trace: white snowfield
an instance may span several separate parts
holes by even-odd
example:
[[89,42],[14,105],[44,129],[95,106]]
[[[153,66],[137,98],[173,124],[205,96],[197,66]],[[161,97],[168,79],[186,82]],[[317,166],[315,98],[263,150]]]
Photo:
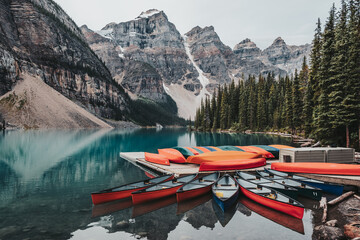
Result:
[[160,13],[160,11],[155,9],[152,9],[145,12],[142,12],[136,19],[136,20],[139,19],[143,18],[147,18],[158,13]]

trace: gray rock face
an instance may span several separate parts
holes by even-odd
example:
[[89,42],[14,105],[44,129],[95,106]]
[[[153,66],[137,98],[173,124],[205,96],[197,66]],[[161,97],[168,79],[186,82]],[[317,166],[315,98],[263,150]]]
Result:
[[253,60],[257,58],[261,55],[261,50],[257,47],[255,43],[250,40],[251,39],[246,38],[246,39],[235,45],[233,51],[236,56],[241,60]]
[[192,81],[196,81],[196,72],[194,68],[191,64],[185,50],[183,39],[173,23],[169,22],[164,12],[153,9],[143,13],[134,20],[117,24],[111,23],[104,27],[99,33],[100,34],[111,39],[116,45],[124,49],[124,57],[128,59],[144,62],[155,68],[163,79],[166,84],[180,84],[189,80],[189,72],[193,78]]
[[262,56],[261,58],[264,63],[273,65],[283,70],[288,74],[292,74],[297,67],[298,71],[301,67],[304,56],[309,57],[311,49],[311,45],[309,44],[304,45],[300,46],[288,46],[282,38],[278,37],[278,38],[274,40],[273,44],[267,48],[262,52]]
[[167,97],[163,87],[163,82],[161,77],[155,68],[144,62],[129,59],[125,57],[123,48],[115,44],[115,42],[88,29],[87,26],[82,26],[81,29],[88,43],[93,50],[105,63],[115,80],[120,84],[133,96],[138,96],[150,99],[159,102],[167,102]]
[[127,97],[120,86],[114,83],[110,72],[86,44],[80,31],[65,12],[52,1],[48,0],[9,0],[0,2],[0,71],[1,79],[0,95],[10,90],[23,73],[40,76],[46,83],[67,97],[93,112],[104,117],[113,117],[114,111],[128,111]]
[[185,35],[187,36],[186,40],[189,45],[191,55],[193,56],[195,62],[211,81],[211,82],[215,84],[220,83],[226,83],[231,81],[229,75],[226,61],[232,54],[232,50],[228,46],[224,45],[215,31],[213,26],[202,28],[197,26],[187,33]]

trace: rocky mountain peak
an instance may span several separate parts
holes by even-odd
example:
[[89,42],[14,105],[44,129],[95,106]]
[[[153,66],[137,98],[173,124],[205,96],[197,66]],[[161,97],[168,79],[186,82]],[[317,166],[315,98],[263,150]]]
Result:
[[286,45],[285,41],[280,37],[276,38],[272,44],[272,46],[281,46]]
[[241,50],[245,48],[248,49],[257,48],[256,44],[253,42],[248,38],[245,39],[239,43],[235,45],[233,50],[236,54],[238,50]]

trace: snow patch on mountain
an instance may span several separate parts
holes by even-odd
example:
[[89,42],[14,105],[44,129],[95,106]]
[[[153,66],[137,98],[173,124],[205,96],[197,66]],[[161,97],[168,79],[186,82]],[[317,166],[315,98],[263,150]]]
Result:
[[160,11],[156,9],[152,9],[148,10],[144,12],[143,12],[135,19],[137,20],[143,18],[147,18],[153,15],[160,13]]
[[111,28],[108,29],[100,30],[95,33],[97,33],[105,38],[109,39],[113,39],[114,37],[114,30]]

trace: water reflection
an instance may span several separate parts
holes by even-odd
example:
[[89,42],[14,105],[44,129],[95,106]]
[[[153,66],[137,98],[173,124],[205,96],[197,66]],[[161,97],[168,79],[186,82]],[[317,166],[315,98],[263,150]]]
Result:
[[[150,207],[134,210],[130,203],[112,203],[106,206],[92,207],[90,193],[99,190],[148,178],[142,170],[119,157],[119,152],[134,151],[142,151],[155,152],[159,148],[165,148],[180,145],[184,146],[207,145],[240,145],[274,143],[289,144],[288,139],[273,138],[263,135],[189,133],[182,129],[164,129],[160,131],[143,129],[121,131],[117,130],[65,131],[6,131],[0,138],[0,239],[69,239],[72,235],[83,238],[87,234],[108,238],[110,233],[126,238],[132,238],[137,235],[146,233],[146,237],[154,239],[179,238],[172,235],[185,230],[195,236],[199,234],[193,230],[203,233],[208,230],[222,231],[209,199],[199,199],[184,207],[170,201],[163,206],[151,206],[153,211],[149,213]],[[226,225],[227,229],[241,215],[235,213],[234,218]],[[215,239],[214,235],[209,235],[210,239]]]

